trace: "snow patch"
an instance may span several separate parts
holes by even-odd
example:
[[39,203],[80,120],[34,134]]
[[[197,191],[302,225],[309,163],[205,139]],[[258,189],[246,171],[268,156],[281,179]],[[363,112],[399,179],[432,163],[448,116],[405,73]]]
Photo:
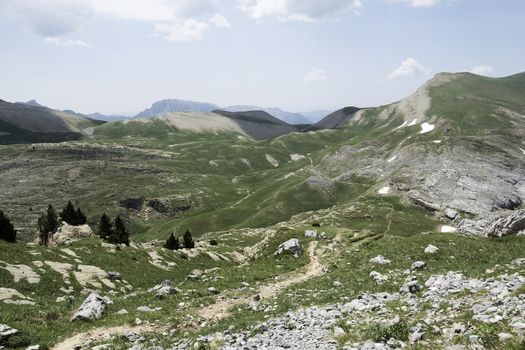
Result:
[[443,233],[453,233],[457,232],[457,228],[455,227],[444,225],[442,227],[441,225],[440,232]]
[[421,134],[427,133],[431,131],[436,127],[433,125],[428,123],[424,123],[421,125],[421,129],[420,134]]
[[386,161],[389,163],[390,163],[396,160],[397,158],[397,156],[394,156]]
[[522,153],[525,154],[525,150],[524,150],[521,148],[519,148]]
[[400,129],[406,126],[407,125],[407,121],[404,121],[402,124],[395,129],[396,130]]
[[409,126],[413,126],[417,124],[417,119],[413,119],[415,120],[412,120],[410,124],[406,125]]
[[378,190],[378,194],[385,195],[389,193],[390,191],[390,187],[384,187]]
[[432,142],[436,144],[438,144],[442,143],[442,140],[433,140]]

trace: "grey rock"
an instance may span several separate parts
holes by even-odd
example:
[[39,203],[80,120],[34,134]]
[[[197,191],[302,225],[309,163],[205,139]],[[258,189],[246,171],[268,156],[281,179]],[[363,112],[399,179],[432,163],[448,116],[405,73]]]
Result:
[[140,312],[147,312],[147,313],[159,311],[163,308],[157,307],[153,309],[148,306],[138,306],[136,310]]
[[118,272],[112,271],[108,271],[108,277],[110,281],[117,281],[117,280],[121,281],[122,279],[122,275]]
[[424,261],[415,261],[411,266],[411,270],[421,270],[427,267],[426,263]]
[[85,300],[80,307],[75,313],[70,321],[81,320],[92,320],[101,318],[107,306],[112,301],[103,297],[96,293],[91,293]]
[[424,252],[427,254],[435,254],[439,252],[439,248],[433,245],[429,244],[425,249]]
[[274,254],[275,256],[280,255],[284,254],[282,253],[288,252],[292,253],[295,257],[299,257],[302,253],[302,249],[299,240],[295,238],[293,238],[279,245],[275,253]]
[[181,290],[177,289],[179,288],[173,287],[173,281],[169,280],[166,280],[161,283],[157,285],[156,285],[152,288],[148,290],[156,295],[155,296],[159,299],[163,299],[169,295],[178,293]]
[[369,277],[373,279],[376,284],[381,284],[385,283],[388,279],[388,277],[380,273],[375,271],[371,271],[369,275]]
[[370,263],[375,264],[381,265],[390,264],[391,262],[391,260],[387,259],[383,256],[381,255],[379,255],[369,260]]
[[458,212],[455,210],[451,208],[446,208],[444,212],[444,216],[449,219],[453,220],[458,216]]
[[15,329],[5,324],[0,324],[0,341],[6,340],[9,337],[18,333],[18,330]]
[[317,231],[315,230],[306,230],[304,234],[305,237],[310,238],[315,238],[313,239],[317,238]]

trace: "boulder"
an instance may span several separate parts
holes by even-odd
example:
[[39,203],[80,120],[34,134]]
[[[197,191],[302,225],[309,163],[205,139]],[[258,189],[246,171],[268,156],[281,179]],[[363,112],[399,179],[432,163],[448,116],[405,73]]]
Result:
[[7,338],[18,333],[18,330],[15,329],[9,326],[4,324],[0,324],[0,342],[7,339]]
[[92,320],[101,318],[108,304],[111,304],[111,300],[103,297],[96,293],[91,293],[85,300],[80,307],[75,313],[70,321],[81,320]]
[[68,245],[82,238],[93,236],[94,234],[93,230],[91,229],[89,225],[85,225],[73,226],[63,222],[55,234],[53,234],[49,242],[49,246],[53,246]]
[[414,294],[421,290],[421,287],[415,277],[408,277],[404,284],[402,285],[400,289],[400,293],[410,294]]
[[426,268],[426,263],[423,261],[415,261],[411,266],[411,270],[421,270]]
[[457,211],[453,209],[449,208],[447,208],[444,212],[444,216],[449,219],[454,220],[458,215]]
[[220,294],[220,291],[218,290],[214,287],[210,287],[209,286],[208,291],[210,294],[214,294],[215,295]]
[[315,238],[313,239],[317,238],[317,230],[306,230],[304,234],[305,237],[310,238]]
[[295,238],[293,238],[279,245],[278,248],[274,254],[274,256],[281,255],[286,252],[289,252],[293,254],[296,258],[302,255],[302,249],[299,240]]
[[191,273],[187,278],[191,280],[197,280],[201,278],[203,276],[204,272],[202,270],[198,269],[193,269]]
[[511,234],[516,234],[521,231],[525,230],[525,210],[519,210],[506,217],[498,219],[492,222],[485,232],[488,237],[499,237]]
[[391,260],[387,259],[381,255],[379,255],[369,260],[370,263],[374,264],[383,265],[390,264],[391,262]]
[[424,253],[429,254],[435,254],[439,252],[439,248],[433,245],[430,244],[425,248]]
[[117,280],[121,281],[122,279],[122,275],[118,272],[112,271],[108,271],[108,279],[111,281],[117,281]]
[[380,273],[375,271],[371,271],[369,275],[369,277],[373,279],[376,284],[382,284],[388,280],[388,277]]
[[172,286],[173,282],[170,280],[166,280],[161,283],[154,286],[154,287],[148,290],[153,293],[154,293],[157,298],[162,299],[169,295],[178,293],[180,290],[175,287]]

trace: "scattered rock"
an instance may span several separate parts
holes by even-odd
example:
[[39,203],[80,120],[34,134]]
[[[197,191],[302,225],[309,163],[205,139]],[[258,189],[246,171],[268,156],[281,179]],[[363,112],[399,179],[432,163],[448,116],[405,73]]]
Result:
[[80,307],[72,317],[71,321],[80,320],[92,320],[101,318],[108,304],[111,304],[111,300],[103,297],[96,293],[91,293],[85,300]]
[[159,307],[153,308],[155,309],[148,307],[150,306],[138,306],[136,310],[140,312],[148,312],[146,313],[154,312],[162,310],[163,309]]
[[169,295],[178,293],[181,290],[177,289],[179,288],[173,287],[173,281],[169,280],[166,280],[161,283],[155,286],[149,290],[150,292],[154,293],[157,298],[162,299],[168,296]]
[[373,264],[377,264],[382,265],[390,264],[391,262],[391,260],[387,259],[381,255],[379,255],[371,259],[370,260],[369,262]]
[[296,258],[302,255],[302,249],[299,240],[295,238],[293,238],[279,245],[278,248],[274,254],[274,256],[281,255],[286,252],[289,252],[293,254]]
[[17,334],[18,332],[19,331],[5,324],[0,324],[0,342],[5,340],[11,336]]
[[334,329],[334,338],[338,338],[342,337],[346,335],[346,332],[340,327],[336,326]]
[[424,261],[415,261],[411,266],[411,270],[420,270],[425,269],[427,265],[426,264]]
[[94,234],[93,230],[87,225],[73,226],[63,222],[55,234],[52,235],[50,240],[49,245],[52,246],[68,245],[82,238],[93,236]]
[[315,238],[313,239],[317,238],[317,230],[306,230],[304,234],[305,237],[310,238]]
[[430,244],[425,248],[424,253],[429,254],[435,254],[439,252],[439,248],[433,245]]
[[449,219],[452,220],[453,220],[458,216],[458,212],[456,210],[449,208],[447,208],[444,212],[444,216]]
[[119,281],[123,280],[122,279],[122,275],[118,272],[110,271],[108,271],[108,276],[109,280],[113,282],[118,280]]
[[388,277],[380,273],[375,271],[371,271],[369,275],[369,277],[373,279],[376,284],[382,284],[388,280]]
[[203,276],[204,272],[202,270],[198,269],[194,269],[191,273],[187,278],[191,280],[197,280],[201,278]]
[[214,287],[210,287],[209,286],[208,291],[210,294],[214,294],[215,295],[220,294],[220,291],[218,290]]

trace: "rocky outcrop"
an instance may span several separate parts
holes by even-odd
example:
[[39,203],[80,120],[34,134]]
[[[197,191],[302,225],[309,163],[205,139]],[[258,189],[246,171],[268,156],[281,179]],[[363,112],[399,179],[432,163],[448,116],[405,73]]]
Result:
[[525,230],[525,210],[520,210],[516,211],[506,211],[493,213],[482,218],[474,219],[464,219],[459,222],[458,227],[458,232],[470,235],[489,237],[500,237],[513,234],[522,234]]
[[96,293],[91,293],[85,300],[80,307],[75,313],[70,321],[81,320],[91,320],[98,319],[102,317],[106,309],[107,305],[113,303],[108,299],[103,297]]
[[93,231],[89,225],[85,225],[73,226],[63,222],[61,227],[57,231],[51,238],[49,244],[51,246],[68,245],[82,238],[90,237],[94,235]]
[[293,238],[279,245],[275,253],[274,254],[275,256],[284,254],[285,252],[292,253],[295,257],[299,257],[302,253],[302,249],[299,240],[295,238]]
[[1,342],[5,340],[11,336],[17,334],[18,332],[19,331],[9,326],[4,324],[0,324],[0,342]]

